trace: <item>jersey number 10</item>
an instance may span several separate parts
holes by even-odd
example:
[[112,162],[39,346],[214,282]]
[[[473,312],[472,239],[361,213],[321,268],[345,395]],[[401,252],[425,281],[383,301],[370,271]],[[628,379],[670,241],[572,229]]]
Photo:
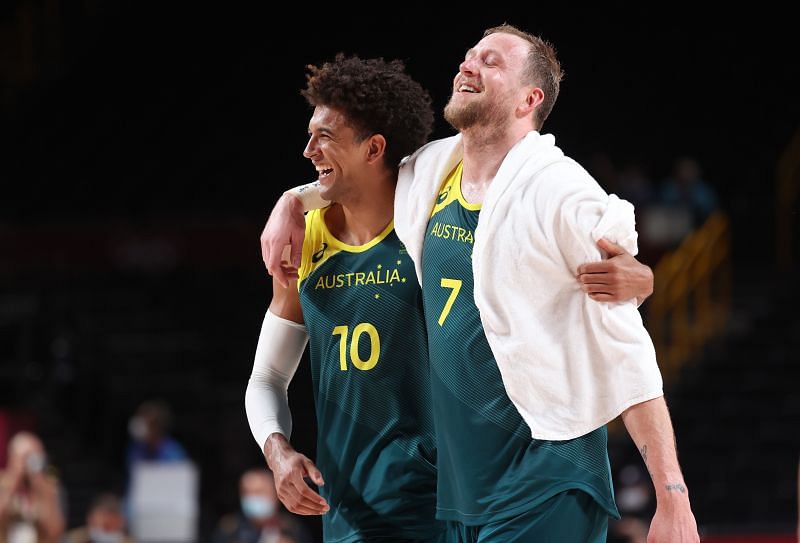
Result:
[[[360,370],[370,370],[375,367],[378,362],[380,351],[380,340],[378,332],[374,325],[367,323],[359,323],[353,329],[350,344],[349,354],[353,366]],[[347,355],[347,346],[349,331],[349,326],[342,325],[334,327],[332,335],[341,335],[339,347],[340,369],[345,372],[348,368]],[[368,334],[370,346],[370,353],[368,359],[364,360],[360,357],[359,350],[359,339],[363,333]]]

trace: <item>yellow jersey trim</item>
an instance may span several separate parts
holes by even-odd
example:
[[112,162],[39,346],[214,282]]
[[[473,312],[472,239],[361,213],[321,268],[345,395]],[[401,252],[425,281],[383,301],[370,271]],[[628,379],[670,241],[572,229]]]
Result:
[[381,233],[367,243],[360,245],[350,245],[338,239],[330,232],[324,219],[325,214],[330,207],[323,209],[321,215],[321,227],[324,233],[325,239],[329,242],[330,246],[338,250],[354,253],[364,252],[378,244],[393,230],[394,226],[393,220],[390,221]]
[[375,246],[388,236],[394,228],[394,221],[390,221],[381,233],[367,243],[360,245],[350,245],[338,239],[330,232],[325,221],[325,216],[330,206],[322,209],[309,211],[305,217],[305,237],[302,252],[301,265],[298,271],[298,290],[303,281],[316,269],[332,257],[341,252],[357,253],[364,252]]
[[461,190],[461,183],[463,172],[463,161],[460,161],[454,168],[445,178],[441,186],[440,191],[433,209],[431,213],[431,218],[442,209],[454,201],[456,201],[464,208],[470,211],[480,211],[482,203],[470,203],[465,199]]

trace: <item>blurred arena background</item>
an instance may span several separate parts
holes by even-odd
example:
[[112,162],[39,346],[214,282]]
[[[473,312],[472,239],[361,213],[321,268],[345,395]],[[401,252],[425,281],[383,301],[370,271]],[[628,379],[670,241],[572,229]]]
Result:
[[[765,7],[748,14],[725,13],[698,18],[693,9],[551,6],[531,8],[493,3],[483,9],[418,11],[389,4],[359,10],[278,8],[88,0],[5,0],[0,5],[0,143],[3,151],[0,205],[0,470],[5,463],[8,439],[22,429],[40,436],[59,482],[69,529],[81,525],[94,498],[101,492],[130,493],[130,463],[139,406],[153,400],[171,411],[167,431],[196,468],[196,495],[189,481],[186,514],[194,529],[193,541],[209,542],[222,516],[239,510],[239,476],[263,461],[245,420],[243,395],[271,285],[261,261],[258,238],[272,203],[285,188],[310,180],[314,173],[302,157],[309,112],[300,94],[306,64],[329,60],[337,51],[401,59],[430,92],[440,113],[462,55],[487,27],[507,21],[553,41],[568,75],[546,129],[607,188],[637,204],[642,260],[656,271],[656,292],[640,309],[657,346],[678,440],[680,458],[705,542],[797,541],[798,459],[800,455],[800,291],[797,259],[800,254],[800,67],[795,24],[787,14]],[[653,504],[642,464],[626,433],[612,424],[610,445],[620,507],[629,523],[613,529],[609,540],[639,542],[636,520],[649,518]],[[310,376],[302,365],[290,389],[297,449],[313,456],[315,432]],[[440,116],[434,137],[452,133]],[[299,519],[319,539],[316,519]]]

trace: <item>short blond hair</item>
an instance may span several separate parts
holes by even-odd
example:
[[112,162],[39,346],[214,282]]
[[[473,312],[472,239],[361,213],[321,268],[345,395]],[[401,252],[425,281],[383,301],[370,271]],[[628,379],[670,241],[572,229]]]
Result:
[[561,82],[564,76],[564,72],[557,58],[556,51],[553,45],[540,37],[521,30],[514,26],[505,23],[488,29],[484,31],[484,37],[497,33],[510,34],[522,38],[530,44],[527,66],[523,75],[525,83],[533,83],[539,86],[544,94],[543,102],[537,109],[535,119],[535,128],[540,129],[551,112],[558,96]]

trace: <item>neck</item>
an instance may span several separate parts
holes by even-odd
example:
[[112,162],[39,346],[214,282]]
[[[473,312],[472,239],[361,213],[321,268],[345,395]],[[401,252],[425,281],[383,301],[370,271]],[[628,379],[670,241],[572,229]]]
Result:
[[326,215],[326,224],[333,235],[338,239],[350,245],[362,245],[368,243],[382,232],[393,218],[395,185],[395,177],[390,173],[366,185],[362,192],[344,201],[333,205]]
[[462,138],[464,154],[463,158],[462,191],[467,200],[473,203],[480,203],[488,187],[494,179],[503,161],[511,148],[519,142],[531,129],[524,130],[488,131],[484,128],[462,130]]
[[504,159],[512,147],[525,137],[531,129],[527,128],[514,130],[487,130],[484,126],[462,131],[462,139],[464,152],[463,177],[462,181],[467,180],[472,183],[487,184],[491,183]]

